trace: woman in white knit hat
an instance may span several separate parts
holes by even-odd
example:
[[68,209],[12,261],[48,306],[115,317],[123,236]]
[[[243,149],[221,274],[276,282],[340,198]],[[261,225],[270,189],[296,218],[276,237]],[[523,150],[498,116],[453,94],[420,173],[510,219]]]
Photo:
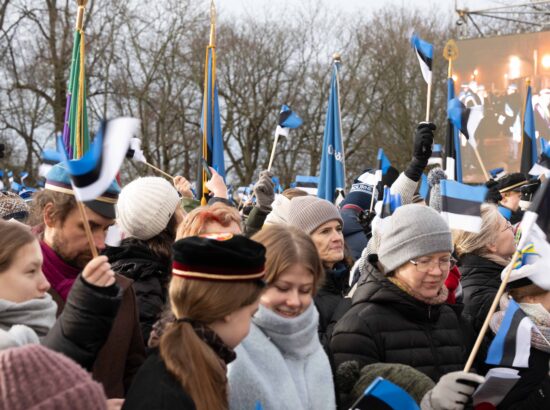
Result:
[[117,222],[125,237],[119,247],[110,247],[105,250],[114,271],[133,280],[138,302],[140,324],[144,341],[147,342],[152,327],[159,317],[167,301],[167,287],[170,276],[172,249],[176,236],[176,231],[184,216],[178,193],[172,184],[160,177],[143,177],[135,180],[125,186],[121,192],[116,206]]
[[288,224],[298,228],[310,236],[316,247],[325,270],[325,280],[315,297],[315,304],[319,312],[319,335],[322,343],[326,348],[330,339],[331,329],[335,321],[332,319],[338,316],[339,307],[343,304],[344,297],[349,289],[349,275],[351,263],[345,256],[345,249],[343,231],[343,221],[338,208],[329,201],[312,196],[294,197],[290,202],[288,220]]
[[466,360],[467,346],[460,320],[460,313],[446,303],[448,292],[444,282],[453,264],[451,232],[445,220],[432,208],[422,205],[410,204],[398,208],[385,222],[380,233],[380,242],[377,258],[371,256],[367,275],[362,276],[352,299],[351,307],[335,326],[330,345],[334,366],[337,372],[340,364],[352,360],[356,361],[360,367],[373,363],[401,363],[415,368],[436,382],[442,378],[428,398],[431,407],[461,409],[475,388],[461,385],[459,379],[481,382],[480,376],[460,372]]

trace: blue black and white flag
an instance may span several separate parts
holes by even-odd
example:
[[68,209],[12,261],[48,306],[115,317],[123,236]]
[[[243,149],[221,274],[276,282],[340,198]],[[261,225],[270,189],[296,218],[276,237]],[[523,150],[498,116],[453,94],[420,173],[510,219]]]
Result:
[[489,170],[489,173],[492,179],[497,180],[506,175],[504,168],[500,167],[498,168],[496,168]]
[[459,99],[455,98],[448,102],[448,117],[452,123],[465,137],[473,148],[477,147],[475,136],[476,131],[483,117],[483,106],[475,106],[468,109]]
[[4,173],[1,169],[0,172],[0,191],[4,190],[4,183],[3,181]]
[[451,229],[456,229],[471,232],[479,232],[482,223],[481,214],[481,204],[484,202],[487,191],[486,186],[477,186],[473,187],[449,180],[441,180],[440,184],[441,196],[441,214],[447,221]]
[[528,243],[532,230],[540,230],[540,236],[544,238],[546,242],[550,242],[550,180],[545,180],[537,191],[528,210],[525,212],[521,222],[521,237],[518,246],[520,250]]
[[536,135],[535,124],[532,100],[531,86],[527,86],[527,93],[524,116],[522,142],[521,160],[520,171],[524,175],[528,174],[535,164],[536,164],[538,155],[537,150]]
[[41,155],[41,163],[39,167],[39,175],[45,178],[46,176],[53,166],[62,161],[62,158],[59,147],[58,150],[44,149]]
[[297,188],[306,192],[310,195],[317,196],[317,194],[319,183],[319,177],[315,176],[297,175],[295,181],[291,186]]
[[[461,149],[459,130],[454,126],[451,120],[447,117],[447,126],[445,144],[445,154],[446,158],[445,165],[445,171],[448,177],[447,179],[454,180],[462,183],[462,172]],[[447,103],[448,103],[455,98],[454,81],[451,76],[447,81]]]
[[140,120],[133,118],[118,118],[102,122],[100,129],[88,151],[79,159],[70,161],[64,148],[61,152],[70,175],[75,197],[81,202],[94,200],[99,197],[107,190],[114,180],[127,153],[131,138],[139,132],[140,126]]
[[323,150],[322,150],[318,197],[325,199],[332,203],[336,201],[337,197],[345,188],[345,159],[341,125],[339,82],[339,60],[334,61],[332,74],[323,140]]
[[427,84],[432,84],[432,74],[433,52],[433,45],[423,40],[414,33],[411,38],[411,44],[415,51],[420,64],[421,69],[423,77]]
[[550,177],[550,146],[546,144],[541,144],[543,149],[537,161],[534,166],[530,169],[529,174],[534,176],[545,175],[547,178]]
[[531,344],[531,333],[533,328],[536,328],[530,318],[523,312],[518,304],[511,298],[509,304],[498,331],[489,348],[486,360],[487,364],[498,366],[525,368],[529,367],[529,360]]
[[301,126],[303,123],[302,119],[287,105],[282,105],[276,130],[276,135],[288,137],[290,129],[295,129]]
[[405,390],[393,383],[378,376],[365,390],[363,395],[349,408],[355,410],[368,410],[377,409],[400,410],[419,410],[420,408],[416,402]]
[[141,147],[141,139],[136,137],[132,137],[130,141],[129,148],[126,155],[127,158],[135,160],[139,162],[146,163],[147,163],[147,161],[144,155],[143,151]]
[[426,202],[429,200],[430,188],[428,181],[428,177],[423,173],[422,172],[420,183],[419,194]]

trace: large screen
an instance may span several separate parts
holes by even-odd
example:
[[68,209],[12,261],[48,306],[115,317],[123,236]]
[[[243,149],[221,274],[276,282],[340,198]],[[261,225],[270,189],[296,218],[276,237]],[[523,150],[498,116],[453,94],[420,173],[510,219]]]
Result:
[[[476,138],[480,155],[487,170],[502,167],[508,172],[518,172],[520,167],[522,130],[522,126],[528,79],[533,93],[532,101],[534,112],[538,147],[540,153],[540,137],[547,139],[550,137],[550,31],[543,32],[464,40],[457,41],[459,56],[453,63],[453,75],[455,79],[455,92],[459,99],[469,107],[480,105],[484,115],[476,133]],[[461,146],[464,182],[479,182],[484,180],[481,168],[473,150],[463,137]]]

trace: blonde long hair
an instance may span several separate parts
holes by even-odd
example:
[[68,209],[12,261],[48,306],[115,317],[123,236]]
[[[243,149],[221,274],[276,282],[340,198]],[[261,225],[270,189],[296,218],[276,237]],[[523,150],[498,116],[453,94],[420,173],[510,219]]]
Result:
[[251,238],[266,247],[266,275],[264,279],[268,285],[276,281],[280,274],[295,264],[301,264],[312,274],[314,279],[313,288],[314,295],[324,279],[324,271],[322,263],[315,245],[309,235],[296,228],[288,226],[275,224],[273,225],[267,225],[259,232]]
[[212,205],[203,206],[195,209],[188,214],[178,228],[176,238],[181,239],[186,237],[199,235],[205,232],[206,225],[211,222],[216,222],[225,227],[227,227],[233,222],[237,223],[242,228],[242,222],[238,211],[234,208],[220,202],[217,202]]
[[[186,322],[175,322],[162,336],[160,342],[160,354],[169,372],[173,374],[193,400],[197,410],[228,409],[228,402],[227,381],[225,369],[216,353],[201,339],[197,335],[190,324]],[[172,311],[177,318],[189,318],[203,323],[207,325],[223,318],[233,312],[256,301],[262,293],[262,287],[259,283],[251,281],[243,282],[223,282],[186,279],[174,276],[171,281],[169,291]]]

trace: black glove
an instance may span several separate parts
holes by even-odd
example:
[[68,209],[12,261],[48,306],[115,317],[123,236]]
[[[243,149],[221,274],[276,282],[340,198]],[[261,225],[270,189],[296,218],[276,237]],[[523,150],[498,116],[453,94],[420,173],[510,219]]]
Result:
[[427,165],[428,161],[432,154],[432,148],[434,137],[433,132],[436,128],[435,124],[423,122],[418,125],[414,138],[413,153],[413,158],[405,171],[405,175],[410,179],[416,182],[420,180],[421,175]]
[[498,182],[492,179],[489,179],[485,184],[485,185],[488,189],[485,199],[485,202],[496,204],[498,204],[503,198],[498,188],[499,184]]

